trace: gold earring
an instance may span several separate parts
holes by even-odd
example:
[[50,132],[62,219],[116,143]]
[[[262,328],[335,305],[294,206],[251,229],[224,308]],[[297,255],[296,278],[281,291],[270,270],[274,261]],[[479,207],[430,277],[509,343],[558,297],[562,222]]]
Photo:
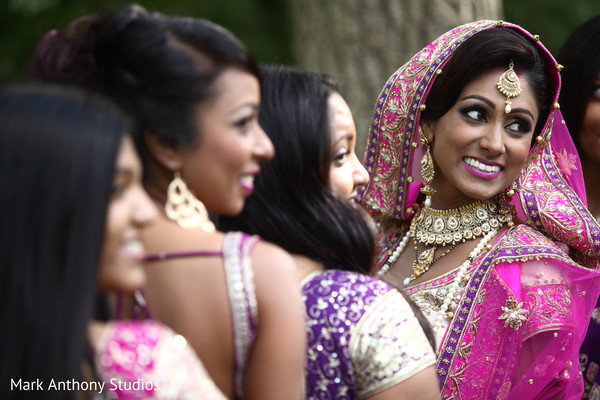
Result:
[[437,192],[431,186],[431,182],[434,176],[434,167],[433,160],[431,154],[429,143],[427,139],[423,133],[421,128],[419,125],[419,133],[421,142],[425,149],[425,153],[421,161],[421,174],[424,180],[424,185],[421,187],[420,192],[426,195],[425,204],[426,206],[430,206],[431,202],[431,196]]
[[199,227],[208,232],[211,232],[215,230],[214,224],[210,221],[207,210],[203,203],[195,197],[181,177],[180,173],[177,171],[167,190],[167,200],[165,206],[165,212],[168,218],[175,221],[183,228],[192,228]]
[[509,65],[509,69],[502,74],[499,79],[497,83],[497,87],[499,91],[507,97],[506,101],[505,112],[507,114],[511,112],[511,105],[512,103],[510,99],[519,95],[522,91],[521,84],[519,78],[514,70],[514,64],[512,60]]

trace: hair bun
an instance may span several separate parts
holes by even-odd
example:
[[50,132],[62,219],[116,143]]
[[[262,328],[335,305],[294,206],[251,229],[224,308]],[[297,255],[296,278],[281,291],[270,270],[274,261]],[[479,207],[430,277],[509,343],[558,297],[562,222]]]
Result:
[[93,52],[93,38],[90,34],[90,26],[93,19],[89,17],[83,17],[73,21],[62,33],[54,29],[45,34],[38,43],[34,53],[32,67],[30,73],[31,78],[36,80],[56,82],[83,87],[87,89],[96,88],[96,70],[97,66]]

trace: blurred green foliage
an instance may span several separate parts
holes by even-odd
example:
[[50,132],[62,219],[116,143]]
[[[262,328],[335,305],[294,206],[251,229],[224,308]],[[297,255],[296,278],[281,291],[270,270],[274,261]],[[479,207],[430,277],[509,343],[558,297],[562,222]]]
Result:
[[[205,18],[224,26],[230,30],[246,44],[259,61],[266,62],[291,63],[291,58],[289,42],[290,26],[286,0],[139,0],[138,3],[150,11],[157,11],[167,14]],[[69,22],[79,17],[93,13],[114,10],[137,1],[117,0],[0,0],[0,80],[19,80],[26,79],[31,55],[38,41],[44,33],[52,29],[62,29]]]
[[541,41],[555,56],[558,52],[562,45],[573,29],[594,16],[600,14],[600,0],[503,0],[505,20],[522,26],[531,33],[540,35]]
[[[226,27],[243,40],[260,62],[293,63],[290,42],[291,19],[289,13],[288,0],[139,0],[140,4],[151,11],[158,11],[168,14],[206,18]],[[71,20],[94,12],[117,9],[132,2],[125,0],[0,0],[0,80],[13,79],[25,79],[31,55],[39,38],[52,28],[62,28]],[[600,0],[503,0],[505,20],[524,26],[529,31],[540,35],[543,43],[555,54],[572,29],[594,15],[600,14]],[[341,0],[320,0],[325,1],[345,1]]]

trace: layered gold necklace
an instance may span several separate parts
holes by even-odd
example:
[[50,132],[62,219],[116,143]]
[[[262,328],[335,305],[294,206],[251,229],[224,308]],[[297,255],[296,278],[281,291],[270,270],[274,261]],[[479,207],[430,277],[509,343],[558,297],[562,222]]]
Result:
[[[409,282],[417,278],[427,271],[433,263],[437,261],[450,252],[457,244],[477,238],[497,229],[504,224],[512,221],[512,207],[506,203],[506,197],[502,194],[489,199],[480,200],[468,205],[453,209],[445,210],[437,210],[425,205],[412,220],[409,232],[414,241],[416,256],[412,266],[413,274],[408,278]],[[438,257],[433,257],[438,246],[452,246]],[[423,245],[427,248],[419,254],[418,244]]]

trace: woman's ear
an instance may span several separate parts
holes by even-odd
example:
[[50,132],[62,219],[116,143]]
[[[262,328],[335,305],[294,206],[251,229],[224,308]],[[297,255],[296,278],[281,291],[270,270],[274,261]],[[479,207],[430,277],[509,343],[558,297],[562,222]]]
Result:
[[431,145],[434,141],[434,140],[435,134],[434,136],[435,128],[435,123],[427,122],[422,122],[421,127],[423,134],[429,143]]
[[182,161],[179,152],[174,148],[166,143],[155,133],[145,129],[143,133],[143,138],[146,144],[148,150],[152,157],[163,167],[172,171],[179,171],[182,167]]

